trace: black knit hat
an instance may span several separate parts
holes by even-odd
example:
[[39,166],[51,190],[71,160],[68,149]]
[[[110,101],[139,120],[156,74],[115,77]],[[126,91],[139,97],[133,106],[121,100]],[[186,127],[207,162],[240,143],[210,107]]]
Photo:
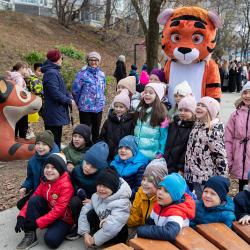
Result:
[[107,187],[112,190],[112,193],[116,193],[118,190],[120,186],[120,183],[119,176],[115,169],[111,168],[104,168],[100,173],[97,178],[96,185],[101,184]]
[[66,171],[67,167],[66,163],[66,159],[64,155],[65,154],[59,153],[54,153],[50,155],[49,156],[45,162],[45,165],[50,164],[54,166],[59,173],[60,176]]
[[88,144],[90,141],[91,131],[90,127],[85,124],[81,124],[77,125],[73,130],[73,134],[72,132],[73,136],[74,134],[78,134],[82,136],[85,140],[86,143]]
[[217,193],[220,198],[221,201],[226,201],[226,197],[228,192],[229,192],[230,182],[231,181],[227,178],[220,176],[214,176],[210,178],[209,178],[204,187],[204,190],[207,186],[208,187],[212,189]]
[[46,143],[52,150],[54,143],[54,136],[50,130],[46,130],[36,136],[36,139],[35,143],[39,142],[40,141]]

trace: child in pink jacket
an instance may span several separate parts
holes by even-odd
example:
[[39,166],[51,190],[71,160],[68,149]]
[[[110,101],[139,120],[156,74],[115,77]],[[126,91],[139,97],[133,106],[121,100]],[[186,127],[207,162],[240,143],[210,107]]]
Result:
[[248,173],[250,170],[250,80],[242,87],[241,98],[242,100],[235,111],[231,115],[227,124],[225,132],[225,144],[228,158],[229,172],[231,175],[231,177],[239,179],[239,191],[243,191],[243,186],[248,183]]

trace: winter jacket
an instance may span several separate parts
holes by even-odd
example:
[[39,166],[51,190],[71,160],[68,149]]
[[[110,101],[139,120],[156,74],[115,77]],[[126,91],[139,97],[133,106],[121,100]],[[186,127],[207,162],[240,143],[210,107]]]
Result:
[[136,84],[140,83],[139,82],[139,76],[136,70],[132,70],[131,68],[129,75],[130,76],[135,76],[136,78]]
[[89,175],[85,175],[82,168],[82,164],[80,164],[73,169],[71,173],[71,177],[72,183],[74,187],[75,193],[76,196],[77,194],[77,192],[80,188],[85,190],[88,199],[90,199],[92,195],[92,194],[96,192],[96,180],[100,171],[97,171],[96,173]]
[[141,185],[142,177],[146,167],[149,162],[149,159],[143,155],[143,154],[138,151],[138,153],[134,156],[125,161],[121,159],[119,155],[116,155],[114,159],[111,163],[110,165],[114,167],[119,174],[129,185],[132,190],[132,194],[131,199],[133,200],[138,189]]
[[210,130],[206,124],[196,121],[193,128],[189,136],[185,160],[184,176],[187,181],[191,183],[194,182],[198,183],[203,184],[211,177],[215,175],[219,175],[227,177],[228,173],[228,165],[226,152],[224,142],[224,128],[223,123],[219,122],[217,118],[211,122],[211,126]]
[[17,85],[25,89],[26,89],[26,83],[23,76],[21,75],[22,74],[16,71],[7,71],[6,79],[12,81]]
[[28,79],[27,88],[28,90],[36,95],[40,96],[43,99],[44,98],[43,93],[43,87],[42,80],[37,77],[37,76],[33,74],[34,75],[31,75]]
[[248,180],[247,176],[250,169],[250,109],[245,106],[242,106],[233,112],[226,126],[225,135],[225,143],[227,154],[228,159],[229,171],[233,178]]
[[147,219],[151,212],[153,208],[153,206],[156,201],[156,195],[155,195],[150,198],[143,192],[142,187],[139,187],[138,191],[136,192],[135,199],[134,199],[130,213],[130,216],[127,223],[129,227],[135,227],[143,225],[146,223]]
[[87,214],[90,210],[94,209],[101,222],[104,218],[105,221],[100,229],[93,235],[94,241],[96,246],[99,246],[116,236],[118,232],[120,232],[123,227],[127,222],[129,216],[131,204],[129,200],[131,194],[131,190],[128,184],[120,177],[120,183],[121,181],[120,187],[117,192],[108,197],[104,199],[100,198],[95,192],[91,198],[91,203],[85,205],[82,209],[79,217],[78,224],[78,234],[83,235],[86,233],[90,233],[90,227],[89,223],[87,219]]
[[194,218],[195,214],[195,203],[193,199],[186,193],[182,199],[168,206],[161,206],[157,203],[155,203],[152,211],[146,225],[141,226],[137,229],[137,233],[138,237],[155,239],[160,240],[175,241],[176,237],[183,227],[189,226],[189,220]]
[[31,190],[35,191],[39,184],[40,184],[41,178],[43,176],[43,172],[44,164],[50,154],[55,153],[59,153],[59,149],[57,145],[54,142],[54,145],[52,149],[46,155],[42,156],[41,156],[37,153],[28,161],[27,172],[27,176],[21,187],[22,188],[26,188],[28,192],[30,190]]
[[131,100],[131,110],[132,112],[136,111],[137,108],[141,100],[141,94],[138,92],[134,92],[136,93],[132,95]]
[[147,116],[146,121],[142,121],[138,119],[135,128],[134,133],[140,152],[146,156],[151,160],[155,158],[156,154],[164,154],[166,141],[168,132],[168,122],[167,118],[164,122],[162,122],[160,126],[153,127],[150,125],[151,113],[152,108],[151,107],[147,109]]
[[106,85],[106,81],[104,72],[98,67],[94,68],[87,66],[86,70],[81,70],[77,75],[73,83],[72,88],[73,96],[76,103],[78,107],[79,111],[86,112],[90,112],[99,113],[104,109],[105,105],[105,96],[104,94]]
[[184,121],[180,120],[179,115],[175,116],[173,122],[169,123],[167,142],[166,140],[166,145],[164,157],[165,157],[167,163],[168,169],[169,174],[173,172],[177,172],[180,170],[184,170],[186,152],[189,135],[191,132],[192,128],[194,124],[194,121]]
[[203,224],[214,223],[218,222],[223,223],[230,227],[232,226],[232,223],[235,219],[234,209],[234,205],[233,200],[228,195],[226,198],[226,202],[225,202],[218,206],[214,207],[206,208],[204,205],[203,201],[201,200],[196,201],[196,214],[194,219],[190,222],[190,226],[194,227],[199,224]]
[[106,142],[109,146],[109,155],[108,160],[113,160],[118,151],[118,147],[120,140],[124,137],[128,135],[133,135],[134,131],[135,124],[133,116],[131,113],[129,113],[123,116],[119,119],[118,118],[116,114],[114,114],[113,110],[110,110],[108,117],[108,119],[104,122],[100,135],[100,139]]
[[61,126],[66,125],[70,123],[69,112],[69,106],[71,106],[72,100],[67,90],[62,76],[60,72],[60,66],[48,60],[42,66],[41,70],[44,74],[43,78],[44,100],[43,111],[43,115],[44,123],[49,126]]
[[247,189],[238,193],[235,197],[233,201],[234,201],[235,207],[235,211],[236,219],[238,220],[245,216],[246,215],[250,215],[250,188],[247,188]]
[[[44,179],[40,184],[33,195],[34,196],[39,196],[46,200],[50,209],[50,211],[44,215],[36,219],[36,223],[39,228],[42,229],[46,228],[57,220],[59,219],[62,220],[70,225],[73,225],[73,220],[71,211],[68,205],[73,195],[74,191],[73,187],[70,180],[69,174],[66,172],[60,176],[55,182],[49,182]],[[19,214],[19,216],[25,217],[28,205],[29,200],[22,209]]]
[[119,60],[116,63],[116,68],[114,74],[115,79],[116,77],[117,83],[122,79],[126,77],[126,66],[124,62]]
[[80,148],[75,148],[71,141],[71,143],[68,146],[63,149],[62,151],[65,155],[66,157],[67,163],[71,163],[75,166],[79,165],[84,160],[85,152],[89,149],[88,147]]

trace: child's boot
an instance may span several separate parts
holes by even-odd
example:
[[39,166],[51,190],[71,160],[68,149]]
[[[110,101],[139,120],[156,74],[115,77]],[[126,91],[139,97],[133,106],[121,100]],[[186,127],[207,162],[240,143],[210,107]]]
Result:
[[16,249],[18,249],[27,250],[38,244],[37,236],[36,235],[36,231],[29,231],[25,232],[25,235],[21,242],[17,245]]

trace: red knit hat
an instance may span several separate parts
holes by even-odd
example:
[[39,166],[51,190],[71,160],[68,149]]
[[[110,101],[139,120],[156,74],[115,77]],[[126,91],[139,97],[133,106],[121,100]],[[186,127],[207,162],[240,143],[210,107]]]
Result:
[[56,62],[62,57],[61,52],[57,49],[52,49],[48,51],[47,55],[47,59],[51,61],[52,62]]

